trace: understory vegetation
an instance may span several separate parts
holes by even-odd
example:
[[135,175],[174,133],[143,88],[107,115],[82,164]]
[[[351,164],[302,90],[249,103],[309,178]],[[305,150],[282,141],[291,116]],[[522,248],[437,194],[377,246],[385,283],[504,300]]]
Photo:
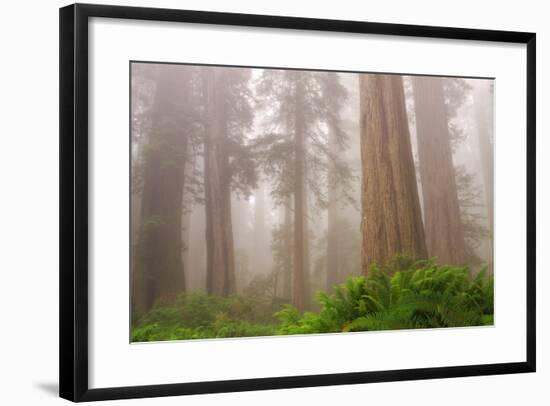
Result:
[[335,288],[333,293],[318,292],[317,297],[320,307],[318,312],[308,311],[300,312],[285,299],[250,293],[243,295],[218,296],[201,291],[181,294],[172,306],[157,306],[136,322],[132,332],[132,342],[300,334],[348,332],[493,325],[493,276],[484,268],[472,277],[468,268],[437,264],[431,260],[413,261],[404,257],[396,257],[385,266],[372,265],[367,276],[351,277]]

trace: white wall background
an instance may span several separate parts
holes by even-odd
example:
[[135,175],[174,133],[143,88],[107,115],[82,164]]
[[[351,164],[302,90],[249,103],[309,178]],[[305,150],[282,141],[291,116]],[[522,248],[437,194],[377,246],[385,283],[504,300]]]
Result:
[[[58,8],[68,3],[55,0],[42,1],[30,0],[17,2],[13,0],[4,4],[1,19],[0,112],[0,275],[0,403],[9,405],[60,404],[66,402],[57,398],[58,258]],[[532,374],[376,384],[195,396],[190,397],[137,400],[132,404],[174,405],[183,402],[190,405],[238,404],[242,405],[270,405],[314,403],[320,405],[340,404],[344,402],[366,404],[451,405],[482,404],[509,405],[547,405],[550,401],[550,353],[545,346],[550,327],[550,320],[547,316],[550,290],[543,270],[550,265],[550,255],[545,246],[545,238],[550,232],[550,218],[544,212],[544,206],[550,202],[550,183],[544,181],[550,170],[550,164],[541,158],[550,154],[550,144],[544,139],[549,119],[542,113],[549,109],[550,82],[547,78],[550,34],[544,2],[532,0],[518,2],[466,0],[456,2],[396,0],[365,2],[351,0],[313,1],[280,0],[261,3],[253,0],[157,0],[113,1],[101,0],[100,3],[225,11],[371,21],[527,31],[537,31],[538,175],[538,373]]]

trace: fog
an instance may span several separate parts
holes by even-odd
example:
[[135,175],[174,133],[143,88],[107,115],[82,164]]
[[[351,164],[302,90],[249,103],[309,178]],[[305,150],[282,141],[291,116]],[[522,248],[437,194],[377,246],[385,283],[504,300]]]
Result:
[[[363,185],[365,173],[362,139],[370,134],[361,123],[361,109],[369,106],[361,101],[361,74],[345,73],[133,63],[131,83],[131,243],[133,302],[143,299],[145,310],[173,294],[201,290],[219,294],[251,294],[277,298],[302,308],[316,308],[315,292],[331,290],[351,277],[368,273],[363,248],[377,240],[365,240],[361,222],[369,222],[365,205],[377,196],[366,196],[369,184]],[[467,265],[473,275],[485,264],[492,270],[493,108],[494,81],[485,79],[427,78],[443,83],[444,107],[434,110],[431,120],[446,123],[447,131],[437,133],[450,148],[456,193],[451,198],[458,202],[461,239],[465,248],[458,265]],[[402,76],[403,92],[422,219],[428,243],[427,256],[439,260],[430,250],[427,207],[433,207],[425,195],[430,185],[422,182],[423,175],[430,173],[425,156],[419,149],[418,88],[412,77]],[[155,275],[157,267],[163,275],[176,275],[173,284]],[[297,297],[295,289],[302,289],[304,298]],[[432,194],[446,194],[446,190],[436,189]],[[301,266],[296,266],[296,256],[301,257]],[[297,209],[302,220],[296,225]],[[449,227],[442,221],[436,228]]]

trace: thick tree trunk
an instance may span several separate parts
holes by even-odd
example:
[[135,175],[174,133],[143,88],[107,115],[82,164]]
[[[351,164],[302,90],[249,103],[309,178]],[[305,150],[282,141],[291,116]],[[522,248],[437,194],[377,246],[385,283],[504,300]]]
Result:
[[485,198],[486,202],[489,228],[492,237],[493,231],[493,190],[494,186],[493,171],[493,144],[492,140],[493,134],[493,96],[490,90],[491,83],[483,81],[477,82],[474,91],[474,99],[476,114],[476,120],[484,184]]
[[338,227],[338,212],[333,202],[329,202],[328,215],[327,247],[327,274],[326,287],[327,291],[331,291],[340,281],[340,269]]
[[[326,287],[327,291],[332,291],[335,285],[340,283],[341,274],[340,276],[339,240],[339,215],[338,202],[340,194],[336,179],[333,173],[329,172],[328,179],[328,199],[327,222],[327,252],[326,265],[327,263]],[[334,131],[330,129],[328,146],[329,152],[332,156],[336,156],[343,151],[338,151],[338,146],[335,137]]]
[[192,213],[190,224],[190,249],[188,257],[189,267],[186,268],[186,278],[188,282],[187,286],[189,290],[198,289],[206,289],[206,247],[204,235],[204,231],[206,228],[206,224],[205,211],[197,208]]
[[235,292],[243,293],[250,282],[250,266],[249,268],[250,259],[248,255],[254,247],[252,231],[248,226],[250,204],[248,200],[237,198],[233,194],[231,207],[232,213],[232,222],[238,226],[233,229],[233,235],[235,250]]
[[260,184],[254,195],[254,225],[253,258],[252,265],[256,271],[265,272],[267,266],[266,259],[267,254],[266,249],[267,244],[266,237],[265,212],[265,193],[263,184]]
[[360,108],[362,179],[362,267],[365,274],[372,263],[384,264],[398,253],[422,259],[427,256],[413,159],[401,77],[397,75],[364,74],[360,76]]
[[290,197],[287,196],[284,207],[284,247],[285,247],[284,251],[286,254],[284,258],[284,269],[282,293],[282,297],[289,299],[291,298],[292,286],[292,268],[293,262],[292,258],[293,254],[292,249],[292,228],[291,207],[292,201]]
[[465,263],[465,243],[457,192],[453,162],[443,90],[443,79],[436,77],[415,76],[412,80],[415,106],[418,149],[422,190],[424,214],[424,226],[428,255],[441,263],[460,265]]
[[[191,207],[187,208],[184,208],[181,221],[182,226],[181,249],[182,250],[181,254],[182,258],[183,266],[186,271],[186,277],[188,280],[190,276],[189,272],[190,266],[190,258],[191,230]],[[186,198],[183,195],[182,198]],[[187,282],[187,288],[189,285]]]
[[305,180],[304,176],[305,160],[305,126],[303,120],[303,114],[304,92],[302,79],[300,72],[294,72],[295,78],[295,87],[294,153],[294,261],[293,284],[293,303],[298,309],[303,310],[305,306],[305,274],[307,271],[304,266],[305,259],[304,255],[306,242],[305,215],[304,211],[305,205]]
[[[308,194],[307,185],[304,185],[303,211],[304,231],[303,258],[303,271],[304,275],[303,279],[304,289],[304,295],[303,299],[304,305],[304,309],[308,309],[311,305],[312,289],[310,266],[310,261],[309,218]],[[307,179],[307,165],[304,165],[304,179]]]
[[214,68],[206,68],[204,72],[205,77],[206,117],[205,123],[206,131],[204,156],[206,236],[207,254],[207,290],[211,293],[226,295],[234,291],[234,253],[231,218],[230,187],[230,176],[227,172],[228,168],[228,159],[225,146],[225,133],[226,119],[221,92],[222,86],[222,79],[218,77],[220,73]]
[[147,311],[156,303],[168,303],[174,300],[177,294],[185,290],[184,270],[181,255],[181,226],[182,200],[187,139],[184,128],[180,127],[181,120],[179,107],[170,98],[169,90],[183,79],[177,67],[165,67],[159,72],[157,89],[152,120],[152,129],[147,152],[144,159],[143,187],[141,209],[141,224],[135,262],[136,269],[133,293],[135,310],[138,315]]
[[163,193],[157,197],[161,200],[160,209],[162,221],[161,241],[159,245],[160,251],[160,256],[159,261],[156,265],[159,269],[158,301],[165,304],[170,303],[175,299],[177,294],[181,292],[185,289],[185,282],[183,270],[184,265],[181,257],[182,247],[182,228],[181,224],[182,202],[182,193],[184,178],[184,165],[175,165],[164,168],[162,183]]
[[158,151],[150,151],[145,160],[143,179],[142,206],[140,228],[136,250],[135,267],[133,286],[133,301],[134,311],[138,316],[148,311],[153,305],[157,296],[158,280],[156,261],[160,254],[160,220],[159,216],[160,208],[156,197],[161,194],[160,157]]
[[223,141],[223,149],[221,149],[219,158],[221,162],[222,174],[223,178],[222,183],[222,194],[224,206],[224,250],[226,263],[225,280],[225,294],[236,293],[235,262],[235,256],[233,230],[232,217],[231,190],[231,183],[232,175],[229,163],[229,157],[227,152],[226,140],[224,136]]

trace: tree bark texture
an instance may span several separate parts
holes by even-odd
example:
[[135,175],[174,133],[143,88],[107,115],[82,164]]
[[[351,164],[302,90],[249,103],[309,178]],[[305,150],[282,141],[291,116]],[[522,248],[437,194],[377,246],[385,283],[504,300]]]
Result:
[[491,84],[487,83],[477,83],[474,92],[474,101],[476,113],[476,120],[484,184],[485,198],[486,202],[489,228],[492,237],[493,233],[493,194],[494,182],[493,167],[494,163],[493,152],[493,95],[490,89]]
[[[340,255],[339,232],[340,221],[339,220],[339,210],[338,205],[341,194],[333,173],[329,172],[328,179],[328,186],[327,190],[328,198],[327,223],[327,257],[326,261],[327,265],[326,290],[331,292],[336,284],[340,283]],[[339,150],[338,145],[335,139],[335,135],[333,130],[329,128],[328,150],[331,155],[336,156],[343,152]]]
[[290,299],[292,290],[292,265],[293,267],[292,252],[292,226],[291,209],[292,201],[291,197],[287,197],[285,201],[284,210],[284,240],[285,252],[289,254],[285,256],[282,292],[282,297]]
[[206,114],[205,125],[206,129],[204,154],[206,235],[207,257],[207,274],[206,283],[208,292],[223,295],[234,292],[235,285],[234,272],[234,252],[231,217],[230,185],[231,177],[229,170],[227,151],[225,147],[226,119],[225,109],[223,103],[223,79],[216,68],[205,68],[205,78]]
[[402,80],[399,75],[377,75],[365,74],[360,76],[360,123],[362,174],[362,270],[366,274],[371,263],[383,264],[397,254],[403,254],[422,259],[427,256],[423,227],[409,132]]
[[266,236],[266,227],[265,220],[266,222],[265,209],[265,193],[264,186],[261,182],[254,195],[255,196],[254,203],[254,228],[253,255],[253,266],[258,270],[262,271],[267,268],[267,263],[266,259],[269,254],[266,250],[266,247],[268,242]]
[[443,80],[437,77],[415,76],[412,81],[416,116],[417,137],[424,212],[424,226],[427,250],[430,257],[435,257],[438,262],[447,264],[462,265],[465,260],[465,243],[458,199],[454,168],[447,119],[447,111],[444,98]]
[[295,76],[295,97],[294,144],[294,254],[293,291],[293,303],[298,309],[303,310],[306,304],[305,301],[306,292],[305,281],[305,259],[304,255],[306,247],[305,210],[305,124],[303,119],[304,88],[300,72],[292,72]]
[[[183,265],[186,272],[186,278],[189,279],[189,270],[190,256],[191,232],[191,208],[185,208],[182,213],[181,223],[182,225],[181,249],[182,251],[181,253]],[[185,190],[183,193],[182,199],[186,198],[185,197]],[[185,170],[188,171],[187,167]]]
[[184,268],[181,256],[182,248],[181,219],[185,161],[187,145],[187,135],[180,119],[180,105],[170,98],[169,89],[184,80],[176,67],[167,67],[158,72],[157,94],[154,106],[151,135],[144,160],[143,185],[141,208],[141,221],[135,263],[135,279],[133,287],[134,306],[137,314],[142,314],[147,311],[156,303],[168,303],[174,300],[177,294],[185,290]]

